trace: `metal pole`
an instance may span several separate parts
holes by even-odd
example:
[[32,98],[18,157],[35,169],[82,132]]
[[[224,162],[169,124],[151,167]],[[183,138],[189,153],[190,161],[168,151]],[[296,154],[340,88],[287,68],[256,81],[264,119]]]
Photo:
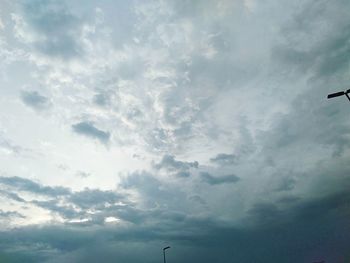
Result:
[[166,263],[166,261],[165,250],[170,248],[170,246],[165,247],[163,249],[163,253],[164,263]]

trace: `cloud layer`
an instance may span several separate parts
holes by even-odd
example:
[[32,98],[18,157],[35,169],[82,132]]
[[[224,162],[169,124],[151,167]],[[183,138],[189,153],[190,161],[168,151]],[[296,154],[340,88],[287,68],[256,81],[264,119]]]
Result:
[[181,1],[90,1],[23,0],[2,2],[0,10],[0,131],[0,262],[96,262],[103,257],[106,262],[154,262],[162,259],[161,248],[170,244],[169,262],[280,262],[348,261],[347,245],[350,241],[348,225],[350,132],[349,105],[346,98],[326,100],[327,93],[348,89],[350,62],[348,1],[270,0],[263,3],[255,0]]

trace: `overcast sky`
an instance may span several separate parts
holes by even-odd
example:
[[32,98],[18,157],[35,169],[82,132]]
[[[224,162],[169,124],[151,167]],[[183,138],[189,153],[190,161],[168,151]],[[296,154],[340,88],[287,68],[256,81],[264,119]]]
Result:
[[17,0],[0,0],[0,261],[13,263],[98,262],[162,262],[162,248],[170,245],[167,255],[168,262],[235,262],[239,263],[310,262],[321,260],[328,262],[344,262],[350,260],[349,246],[350,240],[350,105],[346,98],[326,99],[328,93],[349,89],[350,77],[350,1],[346,0],[153,0]]

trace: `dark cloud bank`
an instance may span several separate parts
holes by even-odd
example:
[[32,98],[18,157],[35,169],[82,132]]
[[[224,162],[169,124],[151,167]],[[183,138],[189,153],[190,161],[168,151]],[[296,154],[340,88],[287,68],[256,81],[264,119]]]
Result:
[[[243,224],[233,225],[226,221],[220,221],[211,216],[203,217],[195,217],[170,209],[166,206],[146,210],[140,209],[124,195],[113,191],[103,191],[89,188],[79,192],[74,192],[66,188],[45,186],[29,180],[18,177],[1,177],[2,196],[8,192],[6,197],[18,202],[37,205],[66,219],[76,219],[89,217],[89,221],[79,223],[49,224],[16,228],[0,232],[0,259],[4,262],[73,262],[96,262],[101,256],[105,262],[156,262],[161,260],[161,247],[170,244],[172,249],[169,253],[169,261],[192,262],[272,262],[311,262],[322,258],[328,262],[337,262],[341,259],[349,259],[348,242],[350,238],[349,211],[350,191],[346,190],[316,198],[303,201],[290,198],[287,205],[279,206],[275,203],[256,203],[246,214]],[[150,198],[154,201],[163,200],[171,205],[172,194],[167,196],[168,191],[158,192],[159,181],[147,173],[135,173],[121,186],[125,189],[135,188],[145,198]],[[47,201],[32,200],[26,201],[18,195],[10,194],[16,190],[18,194],[26,192],[39,196],[52,197]],[[103,218],[111,216],[119,218],[125,223],[117,225],[105,224]],[[17,212],[1,211],[0,216],[2,220],[15,217],[24,217]]]

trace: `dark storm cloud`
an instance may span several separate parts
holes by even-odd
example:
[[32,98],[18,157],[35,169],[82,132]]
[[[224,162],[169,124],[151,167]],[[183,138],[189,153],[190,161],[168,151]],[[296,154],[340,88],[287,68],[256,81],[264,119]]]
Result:
[[110,138],[110,133],[106,131],[101,130],[95,127],[93,123],[91,122],[82,122],[72,125],[72,127],[73,131],[79,134],[92,138],[97,139],[103,143],[108,143],[108,142]]
[[296,196],[285,196],[281,198],[276,202],[284,204],[290,204],[294,203],[298,201],[300,201],[301,198]]
[[281,213],[282,213],[275,204],[271,203],[258,203],[253,206],[248,212],[249,213],[254,224],[264,225],[267,224],[271,224],[274,222],[279,222],[277,221],[281,219]]
[[164,155],[162,159],[159,163],[158,163],[153,166],[157,169],[164,169],[170,171],[187,171],[191,168],[198,168],[198,164],[199,165],[197,161],[191,162],[187,162],[179,161],[175,159],[175,156],[171,155]]
[[236,159],[236,156],[232,154],[221,153],[219,154],[213,158],[210,158],[211,163],[212,162],[215,163],[222,165],[229,165],[234,163]]
[[24,104],[36,110],[43,110],[48,108],[52,105],[51,104],[50,100],[46,97],[40,94],[39,92],[35,91],[22,91],[21,94],[21,98]]
[[28,25],[30,30],[32,30],[35,36],[33,45],[35,49],[44,54],[50,56],[63,58],[65,59],[74,57],[82,53],[82,50],[78,40],[80,35],[81,25],[81,21],[69,11],[62,1],[48,0],[50,1],[38,0],[24,0],[21,5],[21,9],[24,19]]
[[59,186],[54,187],[44,186],[41,185],[28,179],[23,178],[15,176],[16,177],[0,177],[0,184],[4,185],[10,188],[16,189],[18,191],[25,191],[37,194],[49,196],[61,196],[70,194],[70,190],[68,188]]
[[240,178],[233,174],[229,175],[218,176],[214,176],[207,172],[201,172],[200,175],[201,179],[205,182],[211,185],[216,185],[230,183],[235,183],[239,181],[240,179]]
[[[31,259],[43,257],[42,262],[58,262],[63,260],[75,262],[94,262],[95,256],[104,254],[104,262],[113,262],[122,255],[126,262],[151,262],[161,259],[161,249],[164,244],[170,244],[172,248],[167,255],[169,260],[183,262],[227,262],[236,261],[245,263],[252,262],[268,263],[272,260],[289,263],[296,262],[311,262],[322,259],[328,262],[336,262],[342,258],[349,260],[349,255],[347,245],[350,239],[347,217],[348,211],[347,205],[350,200],[349,191],[337,193],[324,197],[298,203],[289,209],[281,209],[267,203],[255,206],[248,216],[254,218],[255,224],[250,227],[235,227],[208,219],[186,219],[178,222],[177,231],[174,231],[174,225],[163,224],[165,219],[156,217],[153,225],[131,225],[127,227],[95,227],[91,228],[63,225],[35,227],[26,227],[4,231],[0,234],[0,243],[1,251],[9,257],[16,255],[9,248],[22,248],[19,252]],[[129,247],[133,247],[133,253],[122,253]],[[150,250],[149,259],[144,257],[145,252]],[[33,248],[32,244],[39,244]],[[47,248],[42,249],[39,245]]]

